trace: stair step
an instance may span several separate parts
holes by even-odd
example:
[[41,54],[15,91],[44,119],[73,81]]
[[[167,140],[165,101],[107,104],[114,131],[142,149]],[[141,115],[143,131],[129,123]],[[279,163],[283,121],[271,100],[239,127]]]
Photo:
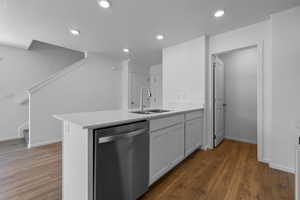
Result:
[[24,137],[24,141],[25,139],[26,144],[29,144],[29,129],[24,129],[23,131]]

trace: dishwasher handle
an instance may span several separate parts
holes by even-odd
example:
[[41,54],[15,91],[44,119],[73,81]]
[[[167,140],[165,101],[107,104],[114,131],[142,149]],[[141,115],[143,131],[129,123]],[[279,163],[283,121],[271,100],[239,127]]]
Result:
[[128,138],[137,136],[147,132],[147,129],[140,129],[138,130],[122,134],[112,136],[102,137],[99,138],[98,141],[99,144],[111,142],[119,140]]

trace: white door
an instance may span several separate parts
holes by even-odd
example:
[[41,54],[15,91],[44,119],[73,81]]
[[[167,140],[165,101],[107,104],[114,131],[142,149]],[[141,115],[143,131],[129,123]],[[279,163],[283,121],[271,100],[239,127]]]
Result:
[[222,141],[224,139],[225,133],[225,126],[224,111],[225,101],[224,103],[225,98],[224,91],[225,91],[224,84],[224,65],[222,61],[218,58],[216,56],[214,63],[213,69],[214,75],[214,145],[215,147],[219,145]]

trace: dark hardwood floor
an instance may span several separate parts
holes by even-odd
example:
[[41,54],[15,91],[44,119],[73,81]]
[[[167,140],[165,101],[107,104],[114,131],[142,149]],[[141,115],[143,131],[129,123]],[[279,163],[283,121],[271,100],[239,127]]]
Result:
[[[271,169],[265,164],[257,162],[256,157],[256,145],[226,140],[215,150],[205,151],[197,151],[151,187],[149,191],[139,200],[294,200],[294,175]],[[26,150],[21,150],[0,155],[0,200],[57,200],[61,199],[61,150],[60,143]]]

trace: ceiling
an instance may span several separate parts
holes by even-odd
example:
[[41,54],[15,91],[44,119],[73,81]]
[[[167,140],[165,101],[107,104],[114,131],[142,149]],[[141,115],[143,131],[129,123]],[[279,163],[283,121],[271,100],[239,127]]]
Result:
[[[111,0],[112,6],[109,10],[99,7],[96,0],[0,0],[0,42],[14,43],[17,44],[27,43],[33,39],[47,42],[65,47],[83,51],[99,52],[116,57],[124,57],[122,49],[126,47],[130,49],[132,58],[144,63],[151,64],[155,64],[161,62],[161,49],[202,35],[213,35],[255,23],[266,19],[273,13],[299,5],[300,5],[300,0]],[[220,19],[213,18],[213,13],[219,9],[225,9],[225,16]],[[69,34],[69,28],[79,29],[81,32],[80,36],[75,37]],[[155,36],[160,33],[165,35],[165,40],[161,41],[156,40]]]

